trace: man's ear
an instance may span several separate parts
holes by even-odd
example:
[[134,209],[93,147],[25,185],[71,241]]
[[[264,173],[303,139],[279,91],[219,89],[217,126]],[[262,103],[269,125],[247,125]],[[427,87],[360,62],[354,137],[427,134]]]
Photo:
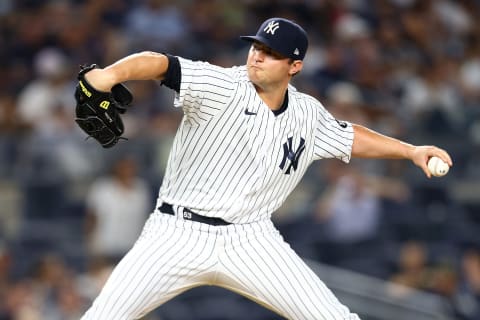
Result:
[[290,68],[289,75],[293,76],[297,74],[302,70],[303,66],[303,61],[299,60],[294,60],[291,64]]

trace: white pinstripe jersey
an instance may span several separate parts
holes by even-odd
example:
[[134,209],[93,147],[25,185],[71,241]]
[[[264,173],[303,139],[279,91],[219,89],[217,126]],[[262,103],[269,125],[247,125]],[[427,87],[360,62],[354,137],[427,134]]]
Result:
[[176,134],[170,154],[164,179],[159,192],[158,205],[163,201],[188,208],[201,215],[220,218],[233,223],[246,223],[270,218],[272,213],[281,205],[299,182],[312,161],[324,158],[337,158],[345,162],[350,160],[353,137],[353,129],[350,123],[337,121],[314,97],[298,92],[291,84],[288,89],[288,108],[276,116],[261,99],[249,79],[245,66],[224,68],[204,62],[197,62],[179,58],[181,69],[181,86],[174,103],[176,107],[183,107],[184,116]]

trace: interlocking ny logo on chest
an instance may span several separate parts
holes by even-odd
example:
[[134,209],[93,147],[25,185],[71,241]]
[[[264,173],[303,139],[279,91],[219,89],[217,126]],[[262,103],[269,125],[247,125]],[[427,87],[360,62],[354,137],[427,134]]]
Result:
[[279,166],[279,167],[284,173],[290,175],[292,168],[295,172],[298,166],[298,162],[301,156],[305,149],[305,139],[301,137],[300,142],[297,148],[293,150],[293,137],[289,137],[283,145],[283,158]]

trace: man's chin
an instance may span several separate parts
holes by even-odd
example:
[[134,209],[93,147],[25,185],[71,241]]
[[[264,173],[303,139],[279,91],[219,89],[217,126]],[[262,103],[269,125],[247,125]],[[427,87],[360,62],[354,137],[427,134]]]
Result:
[[259,77],[257,73],[258,70],[255,70],[249,69],[247,74],[250,81],[255,84],[258,83],[260,78]]

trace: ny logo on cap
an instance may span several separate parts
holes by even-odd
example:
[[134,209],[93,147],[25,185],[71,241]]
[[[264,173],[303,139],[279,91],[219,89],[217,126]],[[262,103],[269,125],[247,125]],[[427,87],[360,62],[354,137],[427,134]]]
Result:
[[270,21],[266,27],[265,26],[264,31],[267,33],[271,33],[273,36],[275,32],[279,27],[279,23],[275,21]]

